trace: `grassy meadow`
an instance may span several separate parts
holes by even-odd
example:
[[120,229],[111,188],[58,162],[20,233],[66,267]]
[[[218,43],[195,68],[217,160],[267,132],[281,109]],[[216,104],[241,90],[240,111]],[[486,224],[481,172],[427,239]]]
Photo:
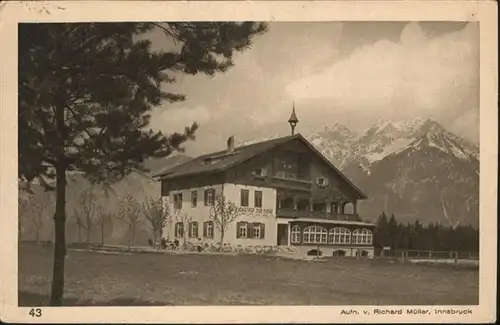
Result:
[[[377,260],[327,259],[320,262],[296,260],[266,256],[242,256],[191,254],[186,255],[141,253],[133,254],[116,254],[69,250],[66,269],[65,305],[374,305],[467,305],[478,304],[478,270],[393,263]],[[52,253],[51,247],[41,247],[33,245],[20,246],[19,263],[19,306],[47,305],[50,288]]]

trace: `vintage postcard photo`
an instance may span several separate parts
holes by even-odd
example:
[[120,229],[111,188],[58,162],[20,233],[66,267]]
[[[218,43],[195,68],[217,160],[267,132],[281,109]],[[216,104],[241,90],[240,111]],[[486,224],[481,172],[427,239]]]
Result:
[[52,2],[14,1],[1,6],[1,92],[2,320],[29,322],[168,322],[185,323],[314,322],[318,323],[437,322],[494,322],[496,313],[497,80],[495,3],[491,2],[254,2]]

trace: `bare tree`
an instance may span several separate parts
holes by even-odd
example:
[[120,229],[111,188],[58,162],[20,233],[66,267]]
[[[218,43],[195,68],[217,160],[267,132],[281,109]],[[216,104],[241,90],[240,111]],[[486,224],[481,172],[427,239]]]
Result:
[[32,213],[32,209],[31,206],[33,203],[33,199],[31,195],[20,195],[22,194],[20,191],[18,198],[18,240],[22,242],[22,238],[25,222],[29,217],[30,213]]
[[[105,231],[106,225],[112,226],[112,222],[115,217],[115,214],[105,210],[102,204],[96,204],[96,211],[95,222],[100,231],[101,239],[101,246],[105,245],[104,244]],[[104,203],[105,205],[109,203],[110,194],[117,195],[112,185],[106,182],[101,183],[100,185],[104,195]]]
[[51,201],[52,203],[52,198],[48,192],[44,192],[43,197],[38,198],[31,196],[23,198],[24,202],[20,207],[20,213],[25,215],[22,217],[27,219],[33,226],[35,230],[35,239],[38,245],[40,238],[40,232],[44,225],[45,221],[46,213],[50,207]]
[[137,226],[140,220],[141,210],[141,206],[139,202],[131,195],[127,195],[120,203],[119,212],[119,218],[124,221],[127,225],[128,233],[128,251],[130,251],[132,241],[136,231]]
[[144,216],[150,224],[150,228],[153,238],[153,248],[156,248],[156,245],[158,238],[162,239],[163,229],[167,224],[170,217],[170,211],[168,207],[164,205],[161,198],[147,198],[143,204],[143,212]]
[[77,208],[73,208],[72,214],[71,216],[74,220],[78,230],[78,243],[82,243],[82,230],[84,229],[85,225],[84,217],[81,211],[81,209]]
[[97,198],[94,191],[92,186],[83,191],[80,196],[80,214],[83,220],[83,229],[85,229],[86,235],[86,243],[89,244],[92,231],[93,225],[97,216]]
[[97,227],[98,227],[100,231],[101,241],[100,245],[103,246],[104,244],[105,231],[106,225],[110,223],[112,220],[114,216],[114,214],[105,212],[103,208],[100,205],[96,207],[96,214],[95,223]]
[[[175,218],[176,224],[181,223],[182,225],[182,237],[183,245],[184,249],[186,247],[187,237],[189,230],[189,225],[192,221],[192,217],[186,213],[182,214],[181,214],[179,210],[175,210]],[[175,237],[177,237],[177,230],[178,229],[174,228],[175,233]]]
[[214,205],[211,207],[210,214],[210,218],[214,223],[220,233],[220,244],[222,248],[224,241],[224,236],[229,226],[239,217],[241,213],[235,203],[227,199],[224,195],[220,194],[215,199]]

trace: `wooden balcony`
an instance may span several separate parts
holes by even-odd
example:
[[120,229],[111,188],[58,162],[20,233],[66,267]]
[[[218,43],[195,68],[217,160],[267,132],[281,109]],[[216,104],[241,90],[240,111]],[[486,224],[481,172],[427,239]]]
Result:
[[288,208],[279,208],[276,213],[277,217],[296,218],[303,218],[320,219],[335,220],[339,220],[356,221],[357,219],[354,214],[341,214],[334,212],[313,211],[307,210],[296,210]]
[[312,183],[310,180],[294,179],[288,179],[272,176],[253,176],[257,179],[261,180],[262,184],[266,186],[271,187],[278,189],[298,190],[301,191],[310,191],[312,188]]

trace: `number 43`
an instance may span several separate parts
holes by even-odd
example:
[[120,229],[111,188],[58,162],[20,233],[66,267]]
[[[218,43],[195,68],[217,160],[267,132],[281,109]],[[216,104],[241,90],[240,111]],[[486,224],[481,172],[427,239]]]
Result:
[[35,317],[41,317],[42,315],[42,310],[39,308],[32,308],[31,310],[30,308],[29,314],[30,316]]

